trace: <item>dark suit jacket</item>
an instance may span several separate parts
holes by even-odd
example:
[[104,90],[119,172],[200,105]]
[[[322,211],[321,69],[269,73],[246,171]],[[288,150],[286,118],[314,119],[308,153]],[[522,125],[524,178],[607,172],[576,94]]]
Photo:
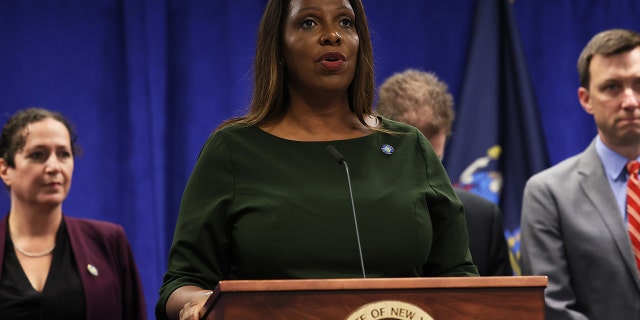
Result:
[[506,242],[504,233],[502,215],[499,207],[492,202],[480,196],[468,191],[458,188],[454,188],[455,192],[462,202],[466,216],[467,226],[469,237],[469,245],[474,264],[478,267],[479,274],[482,276],[509,276],[513,275],[509,257],[509,250]]
[[[112,223],[64,216],[71,245],[82,282],[86,301],[86,319],[124,319],[131,320],[146,319],[146,311],[143,290],[132,252],[122,227]],[[6,236],[6,224],[8,220],[8,216],[0,221],[0,277],[2,277],[2,268]],[[94,266],[98,272],[97,276],[92,275],[88,269],[88,265]]]

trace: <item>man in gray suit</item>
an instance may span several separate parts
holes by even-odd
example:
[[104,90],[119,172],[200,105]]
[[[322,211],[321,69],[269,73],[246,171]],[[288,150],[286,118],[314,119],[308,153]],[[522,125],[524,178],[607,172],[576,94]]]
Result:
[[[378,95],[377,111],[382,115],[390,119],[406,123],[417,127],[431,143],[437,155],[442,158],[444,152],[446,139],[450,134],[454,116],[452,96],[448,92],[447,85],[439,80],[434,74],[418,70],[410,69],[400,73],[394,74],[381,85]],[[465,190],[454,188],[455,192],[463,204],[466,215],[470,251],[474,262],[481,276],[513,276],[509,258],[509,250],[505,239],[501,212],[497,205],[482,197]]]
[[583,152],[531,177],[525,186],[521,222],[521,240],[522,270],[524,275],[547,275],[550,281],[545,291],[546,319],[589,319],[593,320],[626,319],[640,320],[640,279],[627,229],[626,198],[626,183],[628,175],[625,166],[628,161],[640,159],[640,35],[632,31],[615,29],[602,32],[594,36],[583,50],[578,60],[580,84],[578,97],[583,109],[594,117],[598,133],[594,140]]

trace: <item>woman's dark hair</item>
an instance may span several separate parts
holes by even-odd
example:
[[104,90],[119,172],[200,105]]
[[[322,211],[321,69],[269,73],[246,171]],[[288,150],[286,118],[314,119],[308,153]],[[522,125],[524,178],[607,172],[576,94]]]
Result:
[[41,121],[45,119],[51,118],[60,122],[67,128],[70,136],[70,143],[74,157],[80,153],[81,149],[77,142],[77,136],[73,127],[70,121],[60,113],[40,108],[29,108],[17,112],[11,116],[4,126],[0,138],[0,156],[9,167],[15,168],[15,155],[24,147],[28,133],[25,129],[29,124]]

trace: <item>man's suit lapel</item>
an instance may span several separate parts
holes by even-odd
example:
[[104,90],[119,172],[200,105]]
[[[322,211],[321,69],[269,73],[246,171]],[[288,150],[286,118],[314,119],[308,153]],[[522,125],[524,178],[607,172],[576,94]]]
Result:
[[[606,230],[613,239],[618,249],[618,252],[622,257],[628,270],[632,275],[638,289],[640,291],[640,280],[637,275],[637,270],[635,263],[630,254],[631,248],[625,224],[610,186],[607,179],[601,160],[596,151],[595,142],[592,142],[588,148],[581,154],[577,166],[579,178],[578,182],[587,200],[591,203],[602,220]],[[589,223],[598,223],[594,221]]]

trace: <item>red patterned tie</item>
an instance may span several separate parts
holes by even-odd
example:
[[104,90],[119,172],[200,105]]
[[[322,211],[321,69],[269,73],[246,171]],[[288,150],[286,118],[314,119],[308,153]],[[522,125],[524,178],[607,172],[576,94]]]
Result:
[[627,184],[627,208],[628,230],[631,241],[632,249],[633,250],[637,267],[640,275],[640,182],[638,176],[638,171],[640,167],[640,163],[634,160],[627,163],[627,169],[629,173],[629,178]]

